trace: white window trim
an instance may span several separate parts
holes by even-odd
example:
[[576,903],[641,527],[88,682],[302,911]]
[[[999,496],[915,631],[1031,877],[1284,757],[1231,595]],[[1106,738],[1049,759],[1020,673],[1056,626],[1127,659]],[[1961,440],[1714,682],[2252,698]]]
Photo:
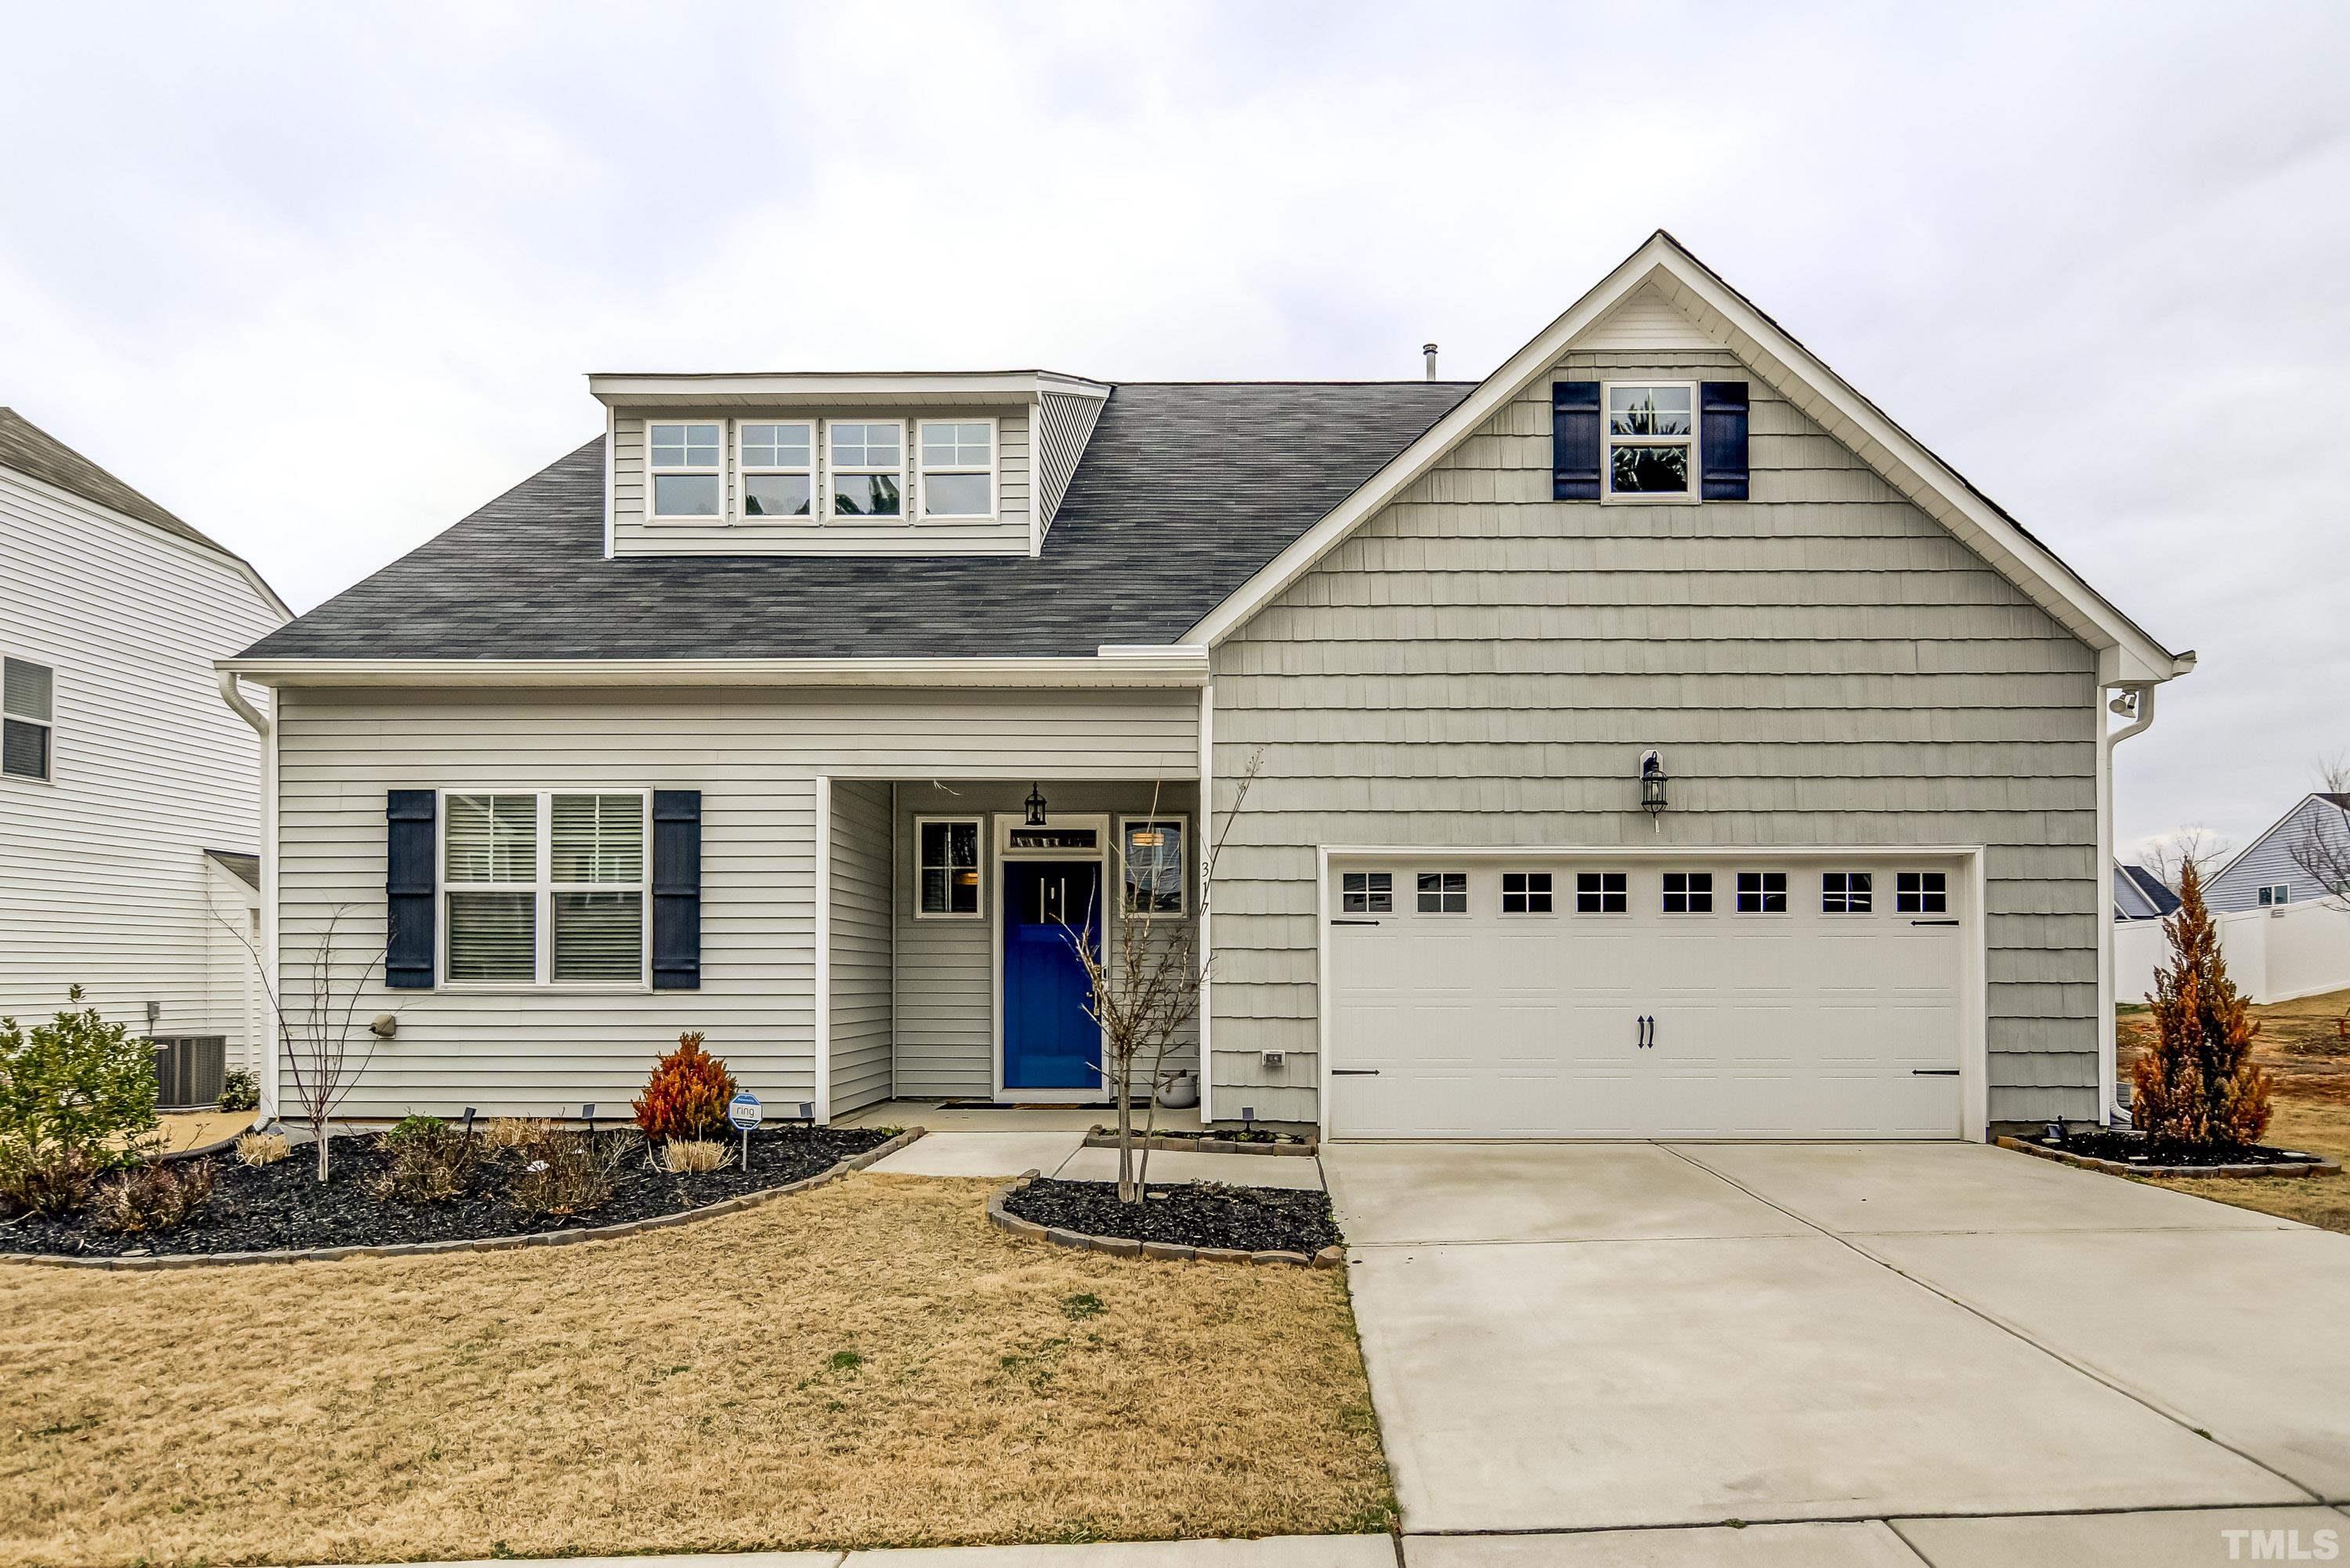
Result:
[[[1586,911],[1580,908],[1581,888],[1577,886],[1570,888],[1567,896],[1575,901],[1568,912],[1580,919],[1628,919],[1633,909],[1632,898],[1634,891],[1629,870],[1614,870],[1604,866],[1588,870],[1576,868],[1568,874],[1578,881],[1582,876],[1606,877],[1611,875],[1623,877],[1624,881],[1623,897],[1625,903],[1621,910],[1604,909]],[[1595,895],[1604,899],[1607,894],[1604,885]]]
[[[12,711],[0,712],[0,718],[21,723],[39,726],[46,731],[45,772],[38,776],[11,773],[0,774],[0,782],[55,786],[57,757],[58,667],[47,661],[19,655],[0,653],[0,660],[17,662],[47,670],[49,680],[49,718],[42,719]],[[5,698],[0,698],[0,708],[5,708]]]
[[[1466,919],[1473,910],[1475,888],[1473,880],[1466,870],[1414,867],[1409,874],[1412,880],[1409,895],[1411,901],[1409,912],[1414,919]],[[1462,897],[1464,905],[1458,910],[1420,909],[1419,879],[1421,876],[1445,876],[1457,875],[1463,878]],[[1439,898],[1443,897],[1440,883]]]
[[[995,416],[965,418],[954,417],[925,418],[915,421],[911,455],[919,492],[916,514],[922,521],[958,524],[997,522],[1001,514],[1001,424]],[[932,468],[921,455],[922,431],[932,424],[971,424],[984,423],[989,429],[989,462],[984,465],[942,465]],[[986,473],[989,478],[988,510],[978,514],[934,514],[929,506],[928,480],[933,472],[941,474]]]
[[[1658,894],[1658,909],[1660,918],[1674,920],[1717,919],[1724,912],[1721,900],[1722,894],[1716,882],[1716,873],[1709,869],[1701,871],[1668,870],[1660,872]],[[1702,876],[1708,879],[1702,890],[1684,888],[1682,897],[1698,896],[1700,892],[1708,900],[1709,907],[1702,910],[1674,910],[1664,908],[1664,899],[1671,895],[1664,886],[1663,877],[1671,875],[1689,877]],[[1731,899],[1734,905],[1734,881]]]
[[[1729,913],[1741,919],[1792,919],[1795,909],[1791,875],[1785,871],[1766,867],[1734,868],[1729,872]],[[1736,880],[1741,874],[1761,876],[1777,875],[1783,878],[1779,892],[1784,902],[1783,908],[1776,911],[1764,909],[1746,910],[1739,907],[1740,891]],[[1771,889],[1765,888],[1758,892],[1758,897],[1766,896]]]
[[[436,990],[464,992],[631,993],[651,991],[650,956],[652,917],[651,878],[652,826],[650,788],[631,785],[566,785],[558,788],[520,785],[491,785],[441,788],[436,800]],[[554,922],[552,896],[557,891],[628,891],[633,888],[640,897],[639,975],[637,981],[556,981],[552,975]],[[641,802],[643,831],[639,877],[637,882],[556,883],[552,879],[552,799],[556,795],[636,795]],[[532,795],[536,803],[536,875],[532,882],[464,882],[452,885],[447,872],[448,802],[451,796]],[[458,981],[450,978],[451,891],[532,892],[534,901],[535,979]]]
[[[975,814],[917,815],[913,817],[912,867],[912,918],[919,921],[984,921],[989,919],[987,824],[984,816]],[[928,824],[963,824],[972,827],[977,886],[975,907],[972,911],[928,911],[922,908],[922,881],[925,864],[922,858],[923,828]]]
[[[825,519],[854,524],[893,526],[912,521],[916,506],[907,468],[912,458],[909,438],[910,421],[902,417],[828,417],[822,421],[821,442],[822,507],[819,514]],[[834,433],[840,425],[897,425],[899,462],[894,469],[876,465],[838,463],[834,449]],[[900,511],[896,516],[881,516],[861,514],[837,514],[833,510],[837,480],[844,475],[888,474],[897,480]]]
[[[1821,916],[1827,919],[1871,919],[1880,912],[1878,902],[1879,891],[1877,885],[1877,873],[1873,870],[1856,871],[1843,868],[1824,868],[1821,874]],[[1847,907],[1840,909],[1827,909],[1828,891],[1825,878],[1832,875],[1840,875],[1847,878],[1846,890],[1838,896],[1846,899]],[[1870,884],[1866,893],[1869,905],[1865,910],[1848,908],[1849,899],[1855,895],[1848,879],[1855,876],[1867,877]]]
[[[1118,915],[1123,919],[1178,919],[1190,918],[1191,911],[1190,865],[1192,850],[1189,814],[1162,812],[1120,815],[1116,818],[1116,863],[1113,867],[1118,882]],[[1125,865],[1128,848],[1127,835],[1129,824],[1175,824],[1182,836],[1182,847],[1179,864],[1179,906],[1172,911],[1142,911],[1127,907]]]
[[2291,883],[2265,883],[2257,888],[2260,908],[2277,908],[2289,907],[2291,900]]
[[[1395,906],[1394,871],[1383,869],[1347,870],[1341,873],[1339,891],[1341,918],[1389,918],[1398,912]],[[1344,877],[1347,876],[1362,876],[1365,879],[1365,886],[1358,895],[1344,888]],[[1360,895],[1365,900],[1365,908],[1360,910],[1345,908],[1346,898]],[[1388,900],[1388,907],[1384,910],[1369,909],[1370,899],[1384,895]],[[1370,887],[1369,878],[1375,876],[1388,877],[1388,886],[1382,889]]]
[[[642,424],[645,472],[644,504],[648,519],[652,522],[712,524],[723,524],[729,518],[726,461],[731,439],[730,420],[702,418],[647,418]],[[661,466],[654,462],[654,431],[656,425],[714,425],[719,429],[719,462],[714,465]],[[658,477],[664,475],[714,475],[720,479],[719,506],[715,512],[705,514],[665,514],[658,511]]]
[[[1497,885],[1497,911],[1500,918],[1512,920],[1555,919],[1559,913],[1558,873],[1555,870],[1510,866],[1500,870]],[[1507,888],[1507,878],[1512,876],[1544,877],[1551,885],[1538,895],[1550,898],[1551,908],[1545,910],[1524,909],[1513,911],[1507,908],[1507,898],[1512,896]],[[1517,897],[1531,898],[1537,892],[1530,887]]]
[[[781,415],[733,420],[725,450],[733,453],[735,471],[733,520],[754,526],[807,526],[821,521],[821,454],[824,437],[822,421],[815,417]],[[765,425],[798,425],[807,430],[809,458],[806,467],[755,465],[749,462],[743,430],[751,423]],[[776,475],[805,475],[809,485],[809,511],[802,516],[752,515],[748,511],[748,480],[753,476]]]
[[[1693,504],[1701,502],[1702,481],[1700,441],[1702,411],[1700,382],[1669,378],[1627,378],[1617,380],[1603,380],[1600,385],[1600,492],[1602,503],[1618,504]],[[1690,433],[1685,438],[1629,436],[1618,437],[1612,432],[1612,393],[1618,386],[1629,388],[1686,387],[1690,398]],[[1613,450],[1618,445],[1687,445],[1689,487],[1682,493],[1616,493],[1613,488]]]

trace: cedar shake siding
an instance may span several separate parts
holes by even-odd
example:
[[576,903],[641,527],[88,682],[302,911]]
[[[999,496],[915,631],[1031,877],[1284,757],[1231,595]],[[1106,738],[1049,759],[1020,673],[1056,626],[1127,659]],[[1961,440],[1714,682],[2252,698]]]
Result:
[[[1247,1101],[1266,1118],[1314,1118],[1317,1074],[1315,846],[1352,844],[1453,846],[1987,845],[1989,1114],[1993,1122],[2097,1115],[2096,654],[1721,348],[1638,348],[1599,333],[1613,347],[1575,350],[1215,649],[1213,765],[1219,810],[1259,748],[1264,768],[1230,838],[1213,895],[1213,1076],[1218,1111]],[[1552,381],[1643,378],[1751,382],[1751,498],[1689,505],[1553,501]],[[1653,826],[1638,806],[1637,760],[1653,745],[1671,775],[1671,805]]]

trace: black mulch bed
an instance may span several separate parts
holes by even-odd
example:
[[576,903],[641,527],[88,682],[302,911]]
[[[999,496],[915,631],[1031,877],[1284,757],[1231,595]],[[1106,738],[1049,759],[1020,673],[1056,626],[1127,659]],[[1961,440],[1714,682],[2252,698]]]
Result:
[[1202,1247],[1312,1253],[1344,1242],[1324,1191],[1200,1183],[1149,1185],[1142,1204],[1122,1203],[1114,1182],[1038,1179],[1008,1195],[1003,1207],[1012,1215],[1038,1224],[1093,1235]]
[[2305,1163],[2320,1157],[2266,1146],[2224,1146],[2214,1147],[2187,1145],[2171,1139],[2153,1137],[2141,1132],[2100,1128],[2071,1130],[2062,1141],[2053,1141],[2041,1135],[2022,1141],[2086,1158],[2153,1166],[2207,1167],[2236,1165],[2274,1165]]
[[[483,1149],[463,1197],[416,1205],[379,1199],[372,1189],[388,1159],[380,1134],[335,1137],[328,1183],[317,1182],[315,1147],[298,1143],[288,1158],[270,1166],[244,1167],[230,1155],[214,1158],[215,1189],[207,1210],[168,1232],[118,1235],[98,1228],[82,1212],[58,1222],[28,1216],[0,1222],[0,1251],[101,1256],[235,1252],[484,1239],[568,1229],[587,1229],[678,1212],[802,1179],[887,1141],[891,1130],[786,1127],[760,1129],[750,1140],[750,1168],[681,1176],[660,1170],[633,1133],[600,1133],[599,1139],[638,1142],[614,1173],[612,1196],[590,1211],[561,1218],[527,1213],[508,1199],[505,1189],[522,1158],[512,1150]],[[742,1144],[738,1134],[726,1142],[738,1159]]]
[[[1237,1128],[1175,1129],[1162,1127],[1150,1134],[1152,1137],[1170,1140],[1214,1141],[1254,1145],[1304,1145],[1306,1140],[1295,1135],[1277,1132],[1260,1127]],[[1097,1125],[1089,1130],[1095,1135],[1115,1137],[1115,1127]],[[1137,1126],[1136,1137],[1142,1137],[1142,1129]]]

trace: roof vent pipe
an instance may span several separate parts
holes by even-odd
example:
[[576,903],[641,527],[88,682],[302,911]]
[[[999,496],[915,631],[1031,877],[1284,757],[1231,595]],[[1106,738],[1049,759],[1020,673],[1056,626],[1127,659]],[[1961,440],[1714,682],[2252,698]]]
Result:
[[1433,342],[1424,343],[1422,349],[1426,364],[1426,379],[1432,382],[1437,379],[1437,365],[1438,345]]

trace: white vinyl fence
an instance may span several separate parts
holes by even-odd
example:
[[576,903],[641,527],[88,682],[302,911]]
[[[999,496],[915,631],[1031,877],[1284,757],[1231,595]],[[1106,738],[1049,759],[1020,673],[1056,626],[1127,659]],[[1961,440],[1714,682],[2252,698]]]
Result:
[[[2222,952],[2231,979],[2248,999],[2257,1004],[2282,1002],[2350,987],[2350,912],[2331,900],[2215,915]],[[2168,961],[2168,945],[2158,919],[2121,923],[2116,928],[2116,1000],[2122,1004],[2143,1002],[2153,989],[2155,969]]]

